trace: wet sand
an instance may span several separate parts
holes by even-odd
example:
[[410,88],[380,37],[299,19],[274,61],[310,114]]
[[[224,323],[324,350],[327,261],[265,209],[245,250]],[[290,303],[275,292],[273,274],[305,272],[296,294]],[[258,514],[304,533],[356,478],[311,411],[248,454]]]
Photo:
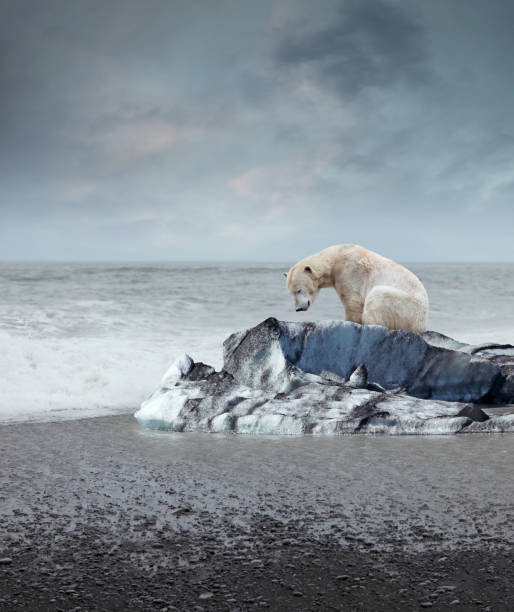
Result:
[[514,435],[471,435],[416,437],[260,437],[202,434],[178,434],[143,431],[130,415],[49,423],[30,423],[0,426],[0,610],[170,610],[414,610],[419,609],[514,610],[514,479],[512,475]]

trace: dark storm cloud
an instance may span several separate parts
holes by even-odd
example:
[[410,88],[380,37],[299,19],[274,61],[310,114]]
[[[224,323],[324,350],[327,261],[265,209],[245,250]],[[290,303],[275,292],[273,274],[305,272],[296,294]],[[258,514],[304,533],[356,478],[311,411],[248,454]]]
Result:
[[311,70],[328,85],[338,90],[342,96],[353,95],[370,86],[382,87],[398,81],[422,81],[426,76],[424,33],[422,27],[399,6],[377,0],[343,2],[330,24],[322,29],[310,32],[288,33],[275,50],[275,61],[292,67],[301,66]]
[[400,259],[512,259],[510,229],[514,224],[514,150],[512,66],[514,5],[509,2],[373,0],[277,1],[129,0],[0,0],[0,258],[186,258],[295,259],[335,242],[357,242]]

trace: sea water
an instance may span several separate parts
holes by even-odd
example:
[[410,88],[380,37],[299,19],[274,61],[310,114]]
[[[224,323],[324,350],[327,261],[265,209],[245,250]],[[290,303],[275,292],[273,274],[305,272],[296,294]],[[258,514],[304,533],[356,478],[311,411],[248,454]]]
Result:
[[[68,418],[134,411],[155,388],[169,364],[183,352],[219,368],[222,362],[222,341],[234,331],[250,327],[271,316],[286,320],[326,320],[343,318],[344,311],[333,289],[323,290],[309,311],[296,313],[281,272],[287,271],[290,263],[173,263],[151,264],[115,263],[0,263],[0,422]],[[494,341],[514,344],[514,264],[438,264],[408,264],[426,285],[430,300],[429,328],[471,343]]]

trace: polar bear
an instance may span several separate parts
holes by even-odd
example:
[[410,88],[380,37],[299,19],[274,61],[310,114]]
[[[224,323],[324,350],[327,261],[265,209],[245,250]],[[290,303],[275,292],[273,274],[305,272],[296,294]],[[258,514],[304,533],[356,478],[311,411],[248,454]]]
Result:
[[428,298],[426,290],[419,279],[411,272],[399,264],[361,246],[350,244],[344,244],[329,247],[298,262],[284,275],[287,279],[287,288],[294,297],[296,311],[306,311],[314,301],[320,289],[330,287],[336,290],[345,308],[346,320],[366,325],[380,325],[393,329],[401,329],[419,333],[425,331],[428,311]]

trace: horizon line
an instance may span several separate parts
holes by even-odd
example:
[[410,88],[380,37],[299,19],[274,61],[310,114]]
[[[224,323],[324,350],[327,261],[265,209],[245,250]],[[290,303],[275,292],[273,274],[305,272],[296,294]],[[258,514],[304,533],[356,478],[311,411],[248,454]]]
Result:
[[[0,265],[7,264],[142,264],[209,264],[213,265],[218,264],[240,263],[257,264],[281,264],[288,263],[289,260],[279,259],[272,260],[246,259],[0,259]],[[394,261],[413,264],[514,264],[514,260],[435,260],[417,260],[402,259]]]

